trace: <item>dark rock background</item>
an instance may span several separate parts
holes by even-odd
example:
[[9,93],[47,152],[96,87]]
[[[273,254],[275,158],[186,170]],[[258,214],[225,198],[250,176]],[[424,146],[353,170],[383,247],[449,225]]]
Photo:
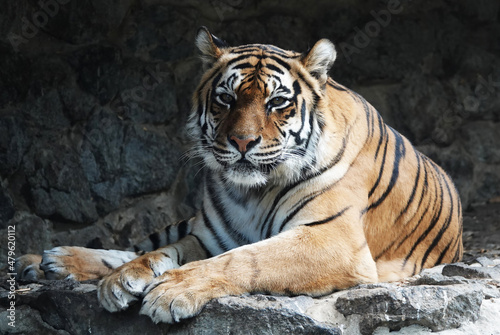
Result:
[[[0,235],[7,238],[7,225],[16,225],[16,256],[67,244],[106,248],[129,247],[165,224],[191,215],[198,202],[199,166],[182,157],[189,145],[182,129],[190,108],[190,96],[201,75],[201,66],[192,43],[198,27],[205,24],[215,34],[232,44],[269,43],[295,50],[305,50],[324,36],[337,44],[338,58],[331,73],[333,78],[364,95],[380,112],[388,123],[409,138],[421,150],[447,169],[456,182],[466,209],[500,199],[500,2],[495,0],[355,1],[317,1],[306,4],[300,1],[218,0],[209,1],[129,0],[17,0],[1,2],[0,22]],[[0,243],[0,269],[6,264],[7,242]],[[492,217],[492,223],[499,226],[498,217]]]

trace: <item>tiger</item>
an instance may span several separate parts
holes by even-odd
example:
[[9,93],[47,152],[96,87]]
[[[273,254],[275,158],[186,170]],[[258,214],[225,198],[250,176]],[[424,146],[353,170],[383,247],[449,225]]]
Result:
[[154,233],[134,251],[103,250],[78,247],[58,247],[45,252],[43,256],[27,255],[18,259],[17,266],[22,278],[73,279],[77,280],[100,279],[97,292],[100,303],[109,312],[121,311],[142,300],[140,313],[149,316],[154,322],[174,323],[197,315],[211,299],[232,295],[256,294],[322,296],[357,285],[400,280],[417,274],[423,269],[443,263],[458,262],[462,256],[462,211],[459,195],[451,179],[442,168],[420,152],[402,135],[385,123],[379,113],[360,95],[333,80],[328,74],[337,56],[334,43],[322,38],[304,53],[286,50],[267,44],[250,44],[232,47],[202,26],[195,37],[205,71],[193,95],[191,112],[187,121],[187,132],[194,141],[190,154],[204,164],[202,204],[194,217],[167,226],[163,231]]

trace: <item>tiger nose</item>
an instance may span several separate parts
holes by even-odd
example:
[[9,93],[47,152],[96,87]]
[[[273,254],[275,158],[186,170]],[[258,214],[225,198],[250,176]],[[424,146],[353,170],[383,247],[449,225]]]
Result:
[[255,136],[245,137],[247,138],[241,138],[237,136],[231,135],[233,136],[228,136],[228,141],[243,154],[255,146],[260,142],[261,138],[260,135],[257,139]]

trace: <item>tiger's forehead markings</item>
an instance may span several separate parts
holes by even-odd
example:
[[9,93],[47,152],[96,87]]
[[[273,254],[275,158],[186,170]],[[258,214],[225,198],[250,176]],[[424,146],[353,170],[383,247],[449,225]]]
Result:
[[297,58],[301,55],[299,53],[292,51],[287,51],[272,45],[258,44],[249,44],[251,45],[246,45],[234,47],[231,51],[231,53],[236,54],[250,53],[254,51],[264,51],[270,54],[278,55],[287,58]]
[[[226,78],[224,86],[233,88],[231,90],[236,90],[235,86],[239,86],[239,92],[247,92],[253,87],[264,94],[269,94],[278,87],[282,87],[283,75],[291,69],[291,65],[286,61],[300,57],[298,53],[286,51],[270,45],[253,44],[234,48],[228,54],[237,56],[228,61],[226,65],[228,73],[232,74]],[[237,80],[233,77],[236,73],[240,80]],[[233,73],[231,72],[236,70],[238,71]]]
[[254,45],[249,45],[237,47],[231,49],[229,54],[237,56],[227,62],[226,66],[229,67],[233,64],[243,60],[251,58],[264,59],[270,59],[277,63],[284,68],[289,71],[291,67],[286,61],[289,60],[300,58],[300,54],[295,52],[290,51],[286,51],[271,45],[253,44]]

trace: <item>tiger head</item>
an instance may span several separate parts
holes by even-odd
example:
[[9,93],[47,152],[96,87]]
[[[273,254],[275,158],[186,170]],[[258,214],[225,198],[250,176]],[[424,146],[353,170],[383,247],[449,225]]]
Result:
[[334,45],[328,40],[319,40],[309,52],[303,54],[284,50],[271,45],[256,44],[231,47],[202,27],[196,36],[196,44],[201,52],[204,65],[207,70],[193,96],[193,107],[188,123],[188,130],[196,142],[193,152],[202,157],[205,164],[210,170],[221,173],[223,179],[236,185],[249,187],[260,186],[272,183],[286,184],[295,181],[305,173],[314,169],[318,142],[323,124],[323,119],[320,111],[329,70],[336,57]]

